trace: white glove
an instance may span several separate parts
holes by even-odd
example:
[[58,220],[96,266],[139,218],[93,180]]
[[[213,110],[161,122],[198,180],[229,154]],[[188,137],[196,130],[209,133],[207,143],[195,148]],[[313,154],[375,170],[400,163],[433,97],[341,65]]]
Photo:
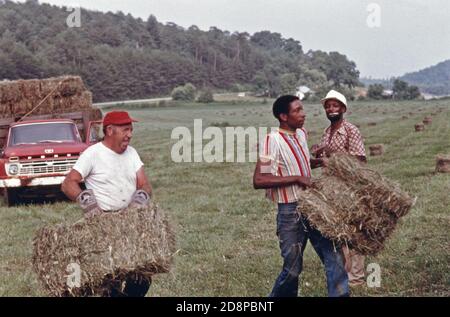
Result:
[[134,208],[144,208],[148,206],[150,201],[150,196],[146,191],[142,190],[138,190],[136,191],[135,191],[132,197],[131,203],[130,203],[129,207]]
[[94,216],[102,213],[102,211],[98,206],[93,190],[89,189],[88,189],[81,192],[76,199],[76,200],[84,212],[84,217],[86,218],[90,218]]

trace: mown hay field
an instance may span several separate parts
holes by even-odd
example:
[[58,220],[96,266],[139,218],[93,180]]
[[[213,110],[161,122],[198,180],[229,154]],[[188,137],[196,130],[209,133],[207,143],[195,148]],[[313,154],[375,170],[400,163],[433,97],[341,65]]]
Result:
[[[171,159],[171,147],[177,140],[171,140],[172,129],[179,126],[193,127],[194,119],[203,118],[203,126],[261,126],[270,127],[278,125],[271,113],[271,101],[266,103],[251,101],[229,101],[207,105],[191,104],[149,108],[138,106],[129,109],[132,115],[141,121],[135,125],[133,145],[146,165],[147,173],[154,187],[154,197],[176,225],[177,235],[177,250],[174,269],[171,273],[155,277],[148,296],[267,296],[281,267],[281,260],[275,229],[276,207],[264,198],[264,192],[252,189],[253,163],[174,163]],[[359,125],[366,142],[366,149],[373,144],[384,144],[385,152],[382,156],[369,157],[369,165],[401,185],[402,189],[418,197],[416,204],[409,214],[404,217],[383,251],[375,257],[368,257],[365,264],[376,263],[381,266],[381,288],[362,287],[353,290],[354,296],[450,296],[450,174],[435,174],[436,158],[437,154],[450,154],[450,100],[437,101],[391,102],[351,102],[347,118],[351,122]],[[26,205],[9,208],[3,204],[0,208],[0,296],[44,296],[45,293],[32,269],[32,241],[36,231],[43,225],[77,221],[82,213],[74,203],[58,202],[51,204]],[[319,258],[308,243],[305,255],[300,294],[304,296],[326,296],[325,276]],[[306,127],[310,132],[309,146],[319,141],[321,133],[328,123],[319,104],[306,104]],[[432,124],[426,126],[424,132],[415,132],[414,125],[440,109],[443,111],[433,116]]]

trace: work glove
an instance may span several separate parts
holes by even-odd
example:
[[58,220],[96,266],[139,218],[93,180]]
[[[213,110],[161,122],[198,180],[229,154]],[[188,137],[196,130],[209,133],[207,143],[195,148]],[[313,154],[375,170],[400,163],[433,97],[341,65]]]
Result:
[[84,212],[84,217],[86,218],[90,218],[94,216],[102,213],[102,211],[98,206],[93,190],[89,189],[88,189],[81,192],[76,199],[76,200]]
[[150,196],[146,191],[142,190],[138,190],[133,193],[133,194],[131,202],[129,206],[131,208],[146,208],[149,204],[150,200]]

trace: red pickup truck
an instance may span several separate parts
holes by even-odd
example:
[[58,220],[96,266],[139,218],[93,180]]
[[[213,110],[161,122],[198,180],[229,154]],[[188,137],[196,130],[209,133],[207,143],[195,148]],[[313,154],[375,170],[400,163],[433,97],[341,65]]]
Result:
[[[38,197],[56,197],[61,196],[60,186],[65,177],[74,165],[77,159],[86,148],[98,140],[101,112],[97,111],[92,119],[92,111],[85,113],[81,112],[77,113],[43,116],[19,122],[11,122],[4,134],[4,146],[0,153],[0,188],[3,192],[6,202],[10,207],[25,198]],[[2,123],[0,120],[0,133]],[[46,119],[41,117],[51,117]]]

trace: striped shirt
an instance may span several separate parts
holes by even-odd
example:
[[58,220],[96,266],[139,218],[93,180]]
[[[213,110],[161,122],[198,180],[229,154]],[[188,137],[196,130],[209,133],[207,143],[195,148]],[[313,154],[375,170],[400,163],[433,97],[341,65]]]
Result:
[[[295,132],[279,129],[268,134],[262,142],[260,149],[260,158],[262,162],[270,162],[270,174],[278,176],[300,176],[311,177],[310,156],[307,143],[307,132],[303,129],[299,129]],[[266,196],[271,200],[277,203],[289,203],[298,201],[301,195],[302,188],[297,184],[288,186],[266,189]]]

